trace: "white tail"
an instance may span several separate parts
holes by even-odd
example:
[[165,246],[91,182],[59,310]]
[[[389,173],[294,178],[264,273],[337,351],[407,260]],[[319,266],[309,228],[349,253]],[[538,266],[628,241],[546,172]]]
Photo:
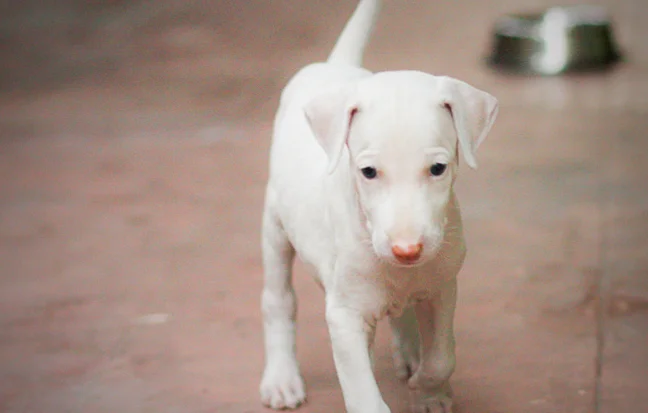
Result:
[[358,67],[362,65],[364,51],[376,21],[382,1],[380,0],[361,0],[356,9],[344,28],[328,58],[328,62],[346,64]]

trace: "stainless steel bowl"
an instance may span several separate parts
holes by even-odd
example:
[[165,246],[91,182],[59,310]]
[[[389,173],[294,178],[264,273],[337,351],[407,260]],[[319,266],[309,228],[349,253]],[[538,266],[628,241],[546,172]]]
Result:
[[488,58],[488,63],[497,69],[516,72],[545,75],[553,75],[577,71],[604,70],[620,60],[620,55],[613,37],[611,22],[605,10],[596,6],[552,7],[543,13],[512,15],[506,16],[497,21],[495,26],[492,53]]

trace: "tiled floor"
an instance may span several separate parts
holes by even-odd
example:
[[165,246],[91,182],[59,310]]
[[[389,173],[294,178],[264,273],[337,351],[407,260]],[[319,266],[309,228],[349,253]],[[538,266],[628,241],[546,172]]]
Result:
[[[18,8],[3,7],[0,118],[0,413],[112,412],[263,412],[256,394],[263,361],[258,303],[261,277],[258,234],[272,112],[283,81],[304,62],[324,56],[354,2],[276,0],[272,2],[184,1],[85,3],[69,0],[50,7],[29,0]],[[648,412],[648,196],[646,192],[648,140],[648,27],[644,22],[648,7],[635,0],[598,2],[610,6],[628,62],[606,75],[542,79],[505,77],[484,69],[480,61],[487,49],[489,24],[501,13],[540,7],[548,1],[463,0],[451,3],[388,1],[366,63],[373,69],[412,68],[457,76],[495,94],[501,101],[500,119],[480,153],[480,170],[463,170],[458,183],[470,253],[461,275],[457,319],[458,365],[454,380],[458,413]],[[307,413],[342,411],[342,400],[335,374],[323,314],[323,295],[300,268],[296,277],[300,303],[299,352],[310,400],[300,411]],[[393,412],[407,412],[408,390],[393,376],[386,328],[380,326],[377,353],[377,375]]]

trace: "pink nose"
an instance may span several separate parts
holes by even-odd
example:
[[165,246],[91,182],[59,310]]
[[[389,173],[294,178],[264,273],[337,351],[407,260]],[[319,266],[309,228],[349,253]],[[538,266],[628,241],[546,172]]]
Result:
[[423,248],[423,244],[420,243],[416,244],[394,244],[392,247],[392,252],[395,258],[399,261],[403,263],[412,263],[416,261],[420,258]]

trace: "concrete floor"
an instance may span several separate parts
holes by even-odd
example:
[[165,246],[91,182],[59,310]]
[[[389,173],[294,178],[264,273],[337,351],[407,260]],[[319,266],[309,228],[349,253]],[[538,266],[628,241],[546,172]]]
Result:
[[[0,6],[0,234],[0,412],[22,413],[105,412],[262,412],[257,391],[263,361],[258,303],[261,284],[259,225],[272,114],[282,82],[303,63],[324,57],[355,2],[318,1],[229,2],[224,0],[83,2],[70,0],[46,3],[32,1]],[[611,8],[628,61],[609,74],[561,78],[514,78],[490,72],[481,65],[492,20],[502,13],[544,6],[548,0],[463,0],[452,2],[388,2],[366,62],[374,70],[408,68],[455,76],[493,93],[501,100],[500,119],[479,154],[480,170],[462,170],[458,183],[470,253],[461,275],[457,318],[458,366],[454,379],[457,413],[648,412],[648,195],[644,186],[648,178],[648,55],[647,5],[639,1],[597,1]],[[299,356],[310,396],[303,413],[344,411],[323,317],[323,294],[298,267],[297,286],[300,299]],[[393,412],[407,412],[408,390],[395,377],[390,358],[388,329],[380,326],[376,353],[378,381]]]

